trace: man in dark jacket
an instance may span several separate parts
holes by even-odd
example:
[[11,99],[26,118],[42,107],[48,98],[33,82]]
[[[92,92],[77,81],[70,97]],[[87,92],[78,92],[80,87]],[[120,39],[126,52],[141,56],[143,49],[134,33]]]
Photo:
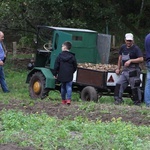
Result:
[[67,41],[62,44],[62,51],[58,56],[56,59],[54,69],[54,75],[57,79],[57,80],[61,82],[61,90],[62,104],[71,104],[72,87],[72,85],[73,75],[77,68],[77,62],[75,56],[75,54],[71,53],[70,50],[72,46],[73,45],[69,42]]

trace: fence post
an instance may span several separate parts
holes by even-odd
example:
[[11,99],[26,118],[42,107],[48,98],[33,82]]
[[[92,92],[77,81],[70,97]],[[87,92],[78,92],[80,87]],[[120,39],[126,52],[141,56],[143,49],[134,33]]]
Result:
[[115,45],[115,35],[113,35],[112,38],[112,46],[114,49]]
[[13,42],[13,58],[17,57],[16,56],[17,48],[17,42]]

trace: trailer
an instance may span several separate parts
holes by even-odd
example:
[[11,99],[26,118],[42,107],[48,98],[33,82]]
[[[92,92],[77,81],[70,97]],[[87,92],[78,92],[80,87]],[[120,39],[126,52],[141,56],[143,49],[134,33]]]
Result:
[[[116,84],[119,78],[119,75],[116,74],[115,71],[99,71],[90,69],[80,68],[78,66],[77,70],[74,75],[73,82],[73,90],[80,91],[81,99],[85,101],[92,101],[90,100],[97,102],[99,97],[106,96],[113,96],[114,94]],[[140,87],[141,89],[143,99],[144,97],[145,78],[146,74],[145,73],[141,72],[140,79],[141,77],[141,83]],[[130,97],[132,100],[132,94],[130,86],[130,84],[125,91],[123,95],[125,97]]]

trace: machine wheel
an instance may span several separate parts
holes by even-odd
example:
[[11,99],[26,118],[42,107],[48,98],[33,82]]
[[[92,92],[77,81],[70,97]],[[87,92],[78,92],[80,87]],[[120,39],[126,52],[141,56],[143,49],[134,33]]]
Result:
[[40,98],[42,99],[46,97],[47,95],[48,97],[48,94],[49,90],[45,88],[45,78],[41,72],[35,72],[32,76],[29,83],[29,89],[30,97],[34,99]]
[[98,97],[97,92],[95,88],[90,86],[88,86],[84,88],[81,92],[81,99],[85,101],[93,101],[97,102],[98,101]]

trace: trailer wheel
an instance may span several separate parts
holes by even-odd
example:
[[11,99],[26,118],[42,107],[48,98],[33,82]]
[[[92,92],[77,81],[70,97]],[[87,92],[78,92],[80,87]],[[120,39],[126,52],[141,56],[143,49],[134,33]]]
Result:
[[46,97],[47,95],[48,97],[48,94],[49,90],[45,88],[45,78],[41,72],[35,72],[32,76],[29,83],[29,89],[30,97],[33,99],[41,98],[42,99]]
[[84,88],[81,92],[81,99],[85,101],[93,101],[97,102],[98,101],[98,97],[97,92],[95,88],[90,86],[88,86]]

